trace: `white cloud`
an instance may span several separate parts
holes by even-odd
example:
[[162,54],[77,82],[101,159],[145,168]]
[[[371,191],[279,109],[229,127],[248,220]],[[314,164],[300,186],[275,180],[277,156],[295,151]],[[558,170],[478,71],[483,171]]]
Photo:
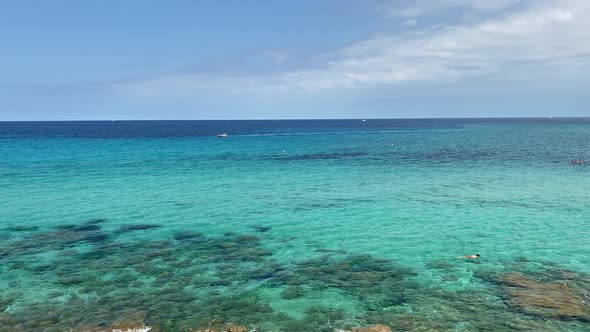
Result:
[[[332,89],[345,89],[400,84],[412,82],[442,82],[496,75],[513,70],[521,75],[539,78],[539,73],[572,72],[572,66],[588,70],[590,62],[590,2],[583,0],[566,1],[545,3],[520,12],[508,13],[499,18],[467,26],[456,26],[399,35],[380,36],[358,42],[348,47],[321,56],[325,61],[318,67],[263,74],[250,73],[188,74],[169,75],[119,84],[117,88],[129,93],[142,94],[190,93],[199,90],[208,89],[251,93],[256,92],[317,92]],[[477,8],[484,11],[491,7],[479,3]],[[574,70],[580,75],[584,75],[584,70]]]
[[522,0],[390,0],[380,4],[379,8],[387,14],[392,16],[407,17],[417,17],[431,15],[444,10],[453,9],[459,9],[477,12],[488,13],[503,10],[523,2]]

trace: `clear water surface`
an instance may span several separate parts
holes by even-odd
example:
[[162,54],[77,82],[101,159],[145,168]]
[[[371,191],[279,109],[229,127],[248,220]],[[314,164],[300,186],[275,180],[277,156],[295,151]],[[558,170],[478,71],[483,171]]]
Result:
[[[590,119],[483,119],[272,121],[0,122],[0,331],[63,331],[137,321],[163,331],[181,331],[236,322],[256,331],[330,331],[374,324],[385,324],[397,331],[590,331],[590,323],[586,314],[590,281],[590,165],[570,165],[572,158],[590,159]],[[579,314],[554,316],[527,307],[502,280],[515,273],[540,283],[567,283],[576,289]],[[480,252],[481,259],[470,261],[456,257]],[[215,137],[220,132],[230,133],[229,139]]]

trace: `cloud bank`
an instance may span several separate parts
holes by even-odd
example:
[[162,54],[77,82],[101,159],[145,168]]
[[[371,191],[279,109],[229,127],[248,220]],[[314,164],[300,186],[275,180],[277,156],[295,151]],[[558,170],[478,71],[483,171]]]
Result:
[[509,8],[519,4],[523,2],[523,0],[438,0],[389,0],[381,3],[378,7],[390,16],[409,17],[418,17],[432,15],[447,10],[462,10],[467,12],[471,11],[481,13],[490,13],[495,12]]
[[[584,76],[590,67],[590,2],[583,0],[540,2],[528,3],[518,10],[503,10],[521,2],[514,0],[484,1],[449,0],[444,2],[424,1],[413,1],[408,5],[399,7],[395,14],[407,20],[450,8],[468,8],[473,11],[501,13],[491,18],[474,23],[429,29],[413,23],[409,32],[377,36],[357,42],[347,47],[319,55],[307,65],[269,72],[236,71],[230,72],[191,72],[163,75],[117,83],[114,87],[118,92],[136,95],[150,95],[189,94],[207,91],[246,93],[317,93],[330,90],[359,89],[426,82],[439,83],[469,80],[475,78],[538,79],[541,72],[548,78],[564,74]],[[289,60],[288,53],[272,53],[274,60],[280,63]]]

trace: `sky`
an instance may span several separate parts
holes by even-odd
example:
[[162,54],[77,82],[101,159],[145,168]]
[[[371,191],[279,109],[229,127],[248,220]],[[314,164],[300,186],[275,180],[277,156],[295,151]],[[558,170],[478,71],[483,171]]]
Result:
[[218,119],[386,118],[544,116],[590,116],[590,0],[254,0],[250,1],[224,0],[125,0],[55,0],[51,1],[3,0],[0,4],[0,121],[27,120]]

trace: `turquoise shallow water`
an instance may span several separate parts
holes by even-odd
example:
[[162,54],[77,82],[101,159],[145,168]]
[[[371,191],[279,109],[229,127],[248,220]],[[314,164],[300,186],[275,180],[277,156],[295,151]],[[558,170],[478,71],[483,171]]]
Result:
[[[557,316],[537,312],[514,299],[501,278],[516,272],[538,282],[562,283],[564,272],[579,293],[579,309],[588,311],[590,276],[589,221],[590,211],[590,165],[569,165],[572,158],[590,159],[590,121],[586,119],[536,120],[418,120],[403,122],[388,120],[267,122],[91,123],[5,123],[0,126],[0,320],[1,331],[61,331],[88,326],[108,326],[131,319],[168,332],[235,322],[262,331],[327,331],[383,323],[398,331],[508,331],[513,330],[590,331],[586,314]],[[456,258],[461,255],[481,253],[476,262]],[[224,140],[210,134],[228,130],[232,135]]]

